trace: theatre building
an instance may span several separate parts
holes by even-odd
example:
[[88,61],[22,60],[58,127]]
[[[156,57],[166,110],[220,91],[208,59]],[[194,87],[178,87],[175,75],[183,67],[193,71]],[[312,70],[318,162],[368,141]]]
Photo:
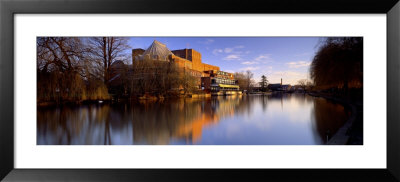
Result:
[[132,49],[132,62],[139,61],[151,60],[166,61],[171,61],[175,63],[183,72],[190,74],[198,79],[198,88],[207,92],[224,92],[225,94],[229,94],[232,92],[225,92],[228,91],[238,91],[239,87],[232,73],[225,72],[220,70],[218,66],[202,63],[201,53],[200,53],[193,49],[186,49],[174,50],[170,51],[165,45],[155,40],[148,49]]

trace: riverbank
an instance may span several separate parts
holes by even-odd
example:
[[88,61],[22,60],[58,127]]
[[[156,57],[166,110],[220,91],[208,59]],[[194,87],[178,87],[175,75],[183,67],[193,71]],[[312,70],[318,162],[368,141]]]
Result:
[[171,99],[194,98],[209,98],[213,95],[205,93],[200,93],[198,94],[174,94],[167,96],[162,96],[160,95],[156,96],[148,94],[139,97],[123,98],[115,98],[107,100],[93,100],[71,101],[58,101],[60,102],[52,101],[38,101],[37,104],[38,107],[48,107],[55,106],[70,105],[91,104],[113,103],[135,102],[152,101],[150,102],[158,101],[162,101]]
[[216,94],[203,92],[199,92],[197,93],[193,93],[181,94],[173,93],[166,95],[161,95],[143,94],[142,96],[122,97],[114,97],[111,99],[105,100],[101,99],[95,100],[91,100],[69,101],[57,101],[59,102],[53,101],[38,101],[36,106],[43,107],[61,105],[65,105],[84,104],[88,103],[90,104],[94,103],[111,102],[113,103],[118,102],[126,102],[147,101],[160,101],[168,99],[192,98],[209,98],[213,96],[217,96],[238,95],[242,95],[242,93],[240,92],[229,92],[220,94]]
[[362,102],[353,101],[348,99],[345,99],[322,93],[311,92],[307,94],[314,97],[321,97],[326,99],[340,104],[349,109],[351,113],[350,117],[348,119],[341,128],[339,128],[337,132],[331,138],[327,143],[329,145],[363,145],[363,107]]

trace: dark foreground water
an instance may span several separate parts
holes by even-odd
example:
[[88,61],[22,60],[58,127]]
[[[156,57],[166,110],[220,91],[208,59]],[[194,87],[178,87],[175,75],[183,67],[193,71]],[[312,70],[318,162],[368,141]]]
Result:
[[72,144],[85,145],[97,145],[110,144],[115,145],[128,144],[198,144],[221,145],[297,145],[324,144],[347,119],[348,115],[343,106],[332,103],[322,98],[316,98],[301,94],[277,94],[268,96],[239,96],[217,97],[197,99],[188,99],[166,100],[162,102],[149,102],[106,104],[94,104],[88,105],[38,108],[37,115],[37,144],[64,145]]

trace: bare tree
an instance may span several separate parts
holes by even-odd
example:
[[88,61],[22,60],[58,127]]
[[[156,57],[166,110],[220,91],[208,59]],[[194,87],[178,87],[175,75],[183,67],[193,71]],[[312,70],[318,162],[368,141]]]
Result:
[[173,62],[153,60],[149,58],[144,58],[144,60],[138,61],[133,62],[133,69],[131,74],[132,86],[131,88],[132,94],[139,96],[146,93],[154,95],[168,95],[172,91],[176,91],[176,94],[179,89],[179,84],[183,87],[188,84],[188,76],[184,74],[185,70],[180,70]]
[[306,85],[308,90],[312,90],[314,87],[314,83],[310,82],[312,81],[307,81]]
[[197,89],[197,81],[196,77],[192,76],[190,73],[185,71],[181,76],[180,74],[180,85],[182,88],[185,95],[188,93],[192,93],[196,91]]
[[108,82],[111,78],[110,77],[111,67],[112,63],[118,60],[124,60],[127,55],[127,51],[130,47],[128,44],[128,39],[124,37],[93,37],[88,39],[90,46],[90,60],[92,60],[97,67],[99,76],[101,76],[106,86],[108,86]]
[[78,101],[84,99],[85,95],[85,86],[81,76],[80,77],[81,69],[81,63],[85,52],[83,44],[79,38],[67,37],[37,37],[37,59],[38,85],[37,89],[38,97],[38,101],[51,101],[74,100]]
[[298,80],[298,84],[305,92],[307,84],[307,79],[300,79],[302,80]]
[[39,70],[44,72],[57,70],[61,72],[72,71],[76,71],[79,67],[79,61],[82,60],[84,52],[83,45],[79,38],[57,37],[37,37],[37,67]]
[[245,90],[249,91],[254,87],[255,81],[253,80],[253,76],[254,74],[249,70],[245,71],[247,72],[237,72],[234,74],[235,78],[238,82],[239,87],[243,90]]
[[247,83],[245,76],[243,72],[237,72],[233,74],[235,75],[234,76],[238,83],[239,87],[241,90],[245,90],[248,84]]
[[245,76],[245,78],[247,83],[246,88],[248,91],[252,89],[254,87],[254,83],[255,83],[253,79],[254,74],[249,70],[247,70]]

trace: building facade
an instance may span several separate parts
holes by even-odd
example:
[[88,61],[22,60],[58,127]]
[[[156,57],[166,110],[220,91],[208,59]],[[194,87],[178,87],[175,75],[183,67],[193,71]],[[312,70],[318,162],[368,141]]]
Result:
[[211,76],[202,78],[202,89],[208,92],[231,91],[237,91],[239,90],[239,86],[237,84],[237,80],[234,79],[234,74],[222,71],[221,71],[207,70],[209,71],[204,71]]
[[238,91],[239,87],[234,77],[233,73],[221,71],[219,67],[214,65],[207,64],[202,62],[201,53],[200,53],[193,49],[186,49],[174,50],[170,51],[165,45],[155,40],[149,48],[145,50],[143,49],[132,49],[132,64],[136,61],[154,60],[165,61],[170,61],[176,64],[179,69],[184,73],[188,73],[198,79],[198,89],[207,92],[232,91]]

